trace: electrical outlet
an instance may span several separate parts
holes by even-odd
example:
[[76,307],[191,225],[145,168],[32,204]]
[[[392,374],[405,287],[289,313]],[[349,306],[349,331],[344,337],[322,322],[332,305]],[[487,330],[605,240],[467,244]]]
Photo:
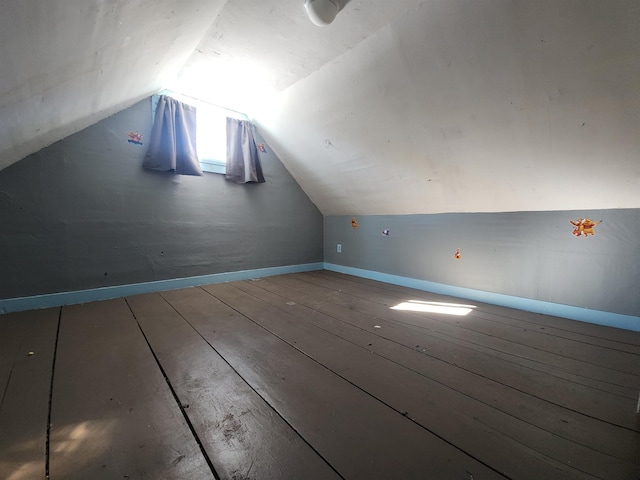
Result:
[[337,244],[337,253],[341,253],[342,251],[342,246],[341,244]]

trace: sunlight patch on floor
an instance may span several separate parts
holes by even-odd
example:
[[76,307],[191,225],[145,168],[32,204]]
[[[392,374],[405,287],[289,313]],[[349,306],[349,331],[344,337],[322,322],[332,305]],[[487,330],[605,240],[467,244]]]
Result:
[[414,300],[410,300],[389,308],[396,310],[417,312],[446,314],[451,315],[464,316],[471,312],[477,306],[471,305],[437,302],[430,302]]

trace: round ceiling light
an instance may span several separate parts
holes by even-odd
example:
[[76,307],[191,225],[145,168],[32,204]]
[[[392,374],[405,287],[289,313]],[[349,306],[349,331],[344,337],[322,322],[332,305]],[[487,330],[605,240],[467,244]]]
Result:
[[318,26],[325,26],[330,24],[335,18],[340,10],[338,0],[305,0],[304,6],[311,21]]

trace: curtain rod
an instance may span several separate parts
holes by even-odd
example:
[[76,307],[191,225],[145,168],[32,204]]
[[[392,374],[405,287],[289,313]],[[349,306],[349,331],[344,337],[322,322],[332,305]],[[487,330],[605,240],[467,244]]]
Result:
[[209,101],[204,100],[185,94],[166,89],[163,89],[156,94],[161,95],[166,93],[170,95],[170,94],[174,94],[183,97],[218,108],[220,109],[238,114],[242,116],[248,120],[249,118],[247,114],[236,110],[218,105],[213,103]]

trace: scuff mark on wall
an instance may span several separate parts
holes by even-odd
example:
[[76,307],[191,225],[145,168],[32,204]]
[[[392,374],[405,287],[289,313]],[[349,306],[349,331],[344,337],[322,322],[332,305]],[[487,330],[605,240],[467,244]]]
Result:
[[5,192],[0,192],[0,207],[9,207],[11,204],[11,195]]

